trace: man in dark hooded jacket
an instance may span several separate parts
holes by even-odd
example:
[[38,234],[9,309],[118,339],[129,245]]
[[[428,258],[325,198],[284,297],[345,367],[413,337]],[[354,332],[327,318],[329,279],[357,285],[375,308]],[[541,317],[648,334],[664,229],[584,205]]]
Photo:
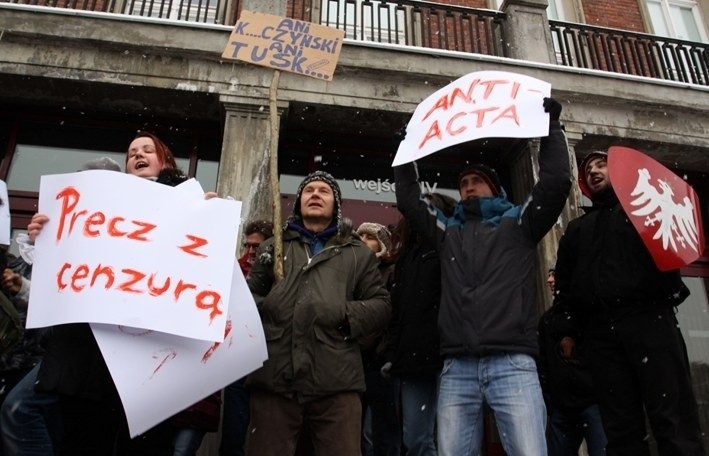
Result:
[[504,449],[508,455],[546,456],[545,428],[546,414],[534,358],[537,354],[536,245],[556,222],[565,204],[571,184],[568,147],[559,120],[562,105],[550,98],[545,98],[543,104],[550,117],[549,135],[541,139],[539,158],[539,179],[524,205],[514,206],[507,198],[496,172],[492,168],[479,164],[464,169],[459,176],[460,200],[452,217],[446,218],[440,209],[422,199],[414,165],[394,167],[397,205],[414,229],[430,240],[440,255],[442,290],[439,323],[440,344],[444,362],[440,380],[438,411],[438,455],[456,456],[478,452],[483,434],[483,404],[487,404],[495,414]]
[[704,455],[700,434],[697,407],[691,386],[686,348],[675,317],[676,308],[689,294],[678,270],[663,272],[657,268],[642,240],[625,213],[613,190],[607,167],[607,152],[590,153],[582,162],[579,171],[579,184],[583,193],[592,200],[593,206],[586,214],[570,223],[559,245],[556,267],[557,294],[554,307],[563,316],[555,320],[560,323],[554,330],[567,359],[573,356],[577,340],[583,338],[586,357],[592,374],[607,440],[607,455],[650,456],[645,420],[647,414],[660,455]]
[[390,318],[390,300],[374,254],[342,220],[340,188],[334,178],[326,172],[316,171],[305,178],[298,188],[293,213],[283,233],[283,279],[275,280],[273,272],[273,237],[263,243],[247,281],[260,313],[268,349],[268,359],[262,368],[248,376],[247,385],[251,392],[249,436],[247,454],[257,456],[281,456],[294,454],[299,435],[307,421],[316,455],[360,456],[361,416],[360,394],[365,388],[364,372],[358,339],[384,330]]
[[[559,340],[555,339],[551,333],[557,319],[564,317],[557,313],[555,308],[551,307],[542,315],[539,325],[539,338],[540,352],[537,364],[549,420],[547,432],[548,456],[564,456],[577,455],[585,439],[588,456],[605,456],[606,439],[603,427],[590,372],[586,364],[585,358],[578,349],[573,359],[563,358]],[[548,270],[547,283],[553,295],[555,292],[555,269]]]

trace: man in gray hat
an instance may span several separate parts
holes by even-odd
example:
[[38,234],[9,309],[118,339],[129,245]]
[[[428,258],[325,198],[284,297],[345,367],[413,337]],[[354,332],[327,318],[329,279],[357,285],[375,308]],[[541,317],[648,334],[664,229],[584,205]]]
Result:
[[283,232],[283,280],[275,281],[273,271],[273,238],[262,243],[247,282],[259,309],[267,343],[269,357],[262,368],[251,374],[247,381],[251,396],[247,454],[257,456],[281,456],[294,454],[303,426],[307,421],[316,455],[360,456],[361,416],[360,393],[366,388],[358,339],[385,329],[390,316],[390,299],[378,268],[378,261],[370,249],[360,241],[342,217],[340,188],[334,178],[326,172],[316,171],[305,178],[298,188],[292,216],[288,220]]

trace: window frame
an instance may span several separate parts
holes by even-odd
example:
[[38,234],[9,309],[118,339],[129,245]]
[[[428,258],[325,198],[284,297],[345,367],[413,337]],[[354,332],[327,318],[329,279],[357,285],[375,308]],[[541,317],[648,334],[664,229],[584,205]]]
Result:
[[660,36],[656,29],[657,24],[654,20],[649,7],[650,3],[659,4],[668,32],[670,38],[681,39],[688,40],[685,38],[680,38],[677,32],[677,27],[672,17],[671,10],[673,6],[690,9],[696,25],[701,41],[705,43],[709,41],[709,36],[702,16],[699,2],[692,0],[644,0],[641,4],[647,27],[651,33]]
[[[18,145],[25,145],[23,138],[32,127],[41,124],[51,124],[80,129],[92,129],[103,128],[116,132],[125,139],[132,138],[136,132],[143,129],[143,125],[129,123],[117,119],[89,120],[80,117],[45,114],[18,114],[8,111],[0,111],[0,121],[7,121],[0,130],[0,145],[4,150],[0,162],[0,178],[7,183]],[[215,174],[217,180],[221,155],[222,138],[216,129],[197,127],[178,129],[183,140],[180,154],[173,146],[173,151],[182,164],[187,168],[182,170],[192,177],[201,174],[198,166],[198,162],[216,162],[216,170],[210,169],[208,174]],[[13,231],[25,229],[32,215],[37,212],[38,191],[30,191],[11,188],[8,184],[8,194],[11,212],[11,227]],[[35,144],[31,142],[26,144],[59,150],[64,148],[91,151],[95,149],[69,145],[59,138],[55,143],[47,144],[41,141]],[[167,121],[165,125],[156,125],[149,129],[164,139],[168,139],[175,134]],[[216,181],[212,183],[201,182],[205,191],[215,191]],[[101,149],[96,149],[97,156],[102,156]],[[119,159],[119,163],[124,169],[124,161]],[[120,144],[117,151],[128,145]]]

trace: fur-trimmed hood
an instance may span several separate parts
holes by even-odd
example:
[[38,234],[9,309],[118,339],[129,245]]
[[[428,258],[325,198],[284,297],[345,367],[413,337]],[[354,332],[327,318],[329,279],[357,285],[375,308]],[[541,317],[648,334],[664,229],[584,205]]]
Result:
[[188,180],[190,178],[177,168],[163,168],[160,172],[157,178],[156,177],[156,182],[174,187]]

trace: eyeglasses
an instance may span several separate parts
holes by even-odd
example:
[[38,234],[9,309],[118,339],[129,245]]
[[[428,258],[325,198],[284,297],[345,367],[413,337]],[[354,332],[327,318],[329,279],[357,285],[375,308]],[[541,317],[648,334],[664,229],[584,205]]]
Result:
[[258,249],[260,245],[260,243],[253,243],[246,242],[242,244],[245,249]]

